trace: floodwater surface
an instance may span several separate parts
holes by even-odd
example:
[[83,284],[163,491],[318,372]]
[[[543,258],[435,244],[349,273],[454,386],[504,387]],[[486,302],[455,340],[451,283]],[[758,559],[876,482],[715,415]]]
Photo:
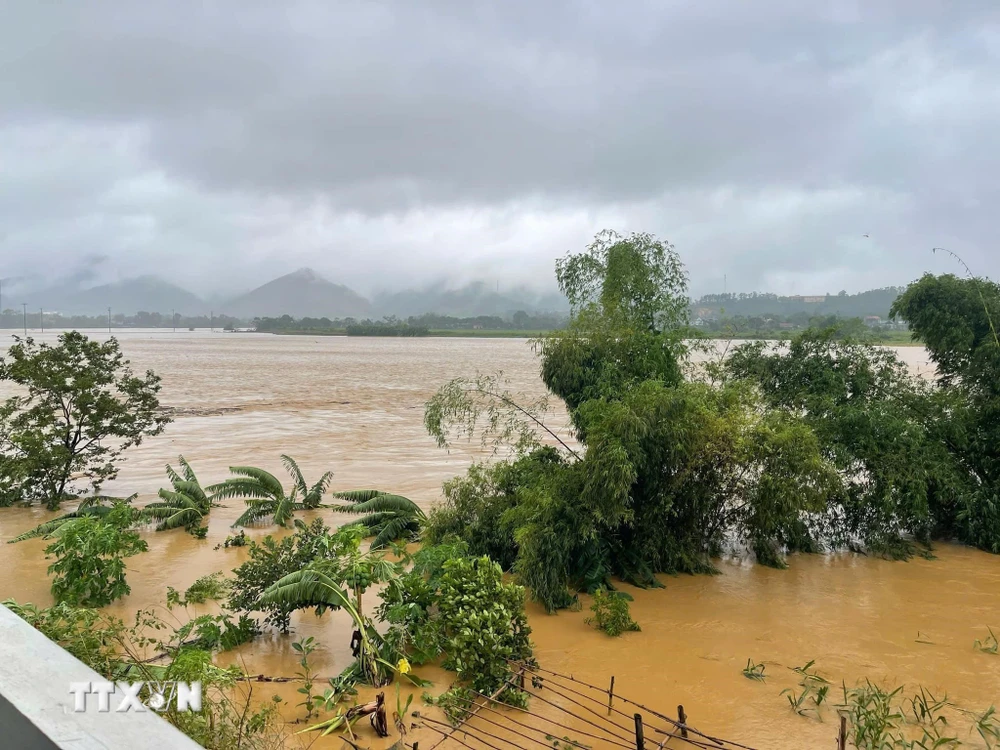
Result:
[[[968,710],[981,711],[1000,700],[1000,657],[974,650],[973,641],[987,637],[987,625],[1000,634],[1000,557],[952,545],[937,545],[935,558],[896,562],[850,554],[790,557],[788,570],[777,571],[737,560],[720,563],[721,575],[661,577],[664,589],[626,589],[633,595],[632,614],[643,630],[613,640],[585,624],[590,599],[582,597],[583,610],[550,616],[528,605],[539,665],[603,687],[615,676],[615,692],[671,717],[682,703],[693,727],[755,748],[833,748],[836,734],[836,710],[821,707],[819,717],[795,715],[781,690],[798,686],[793,668],[815,659],[815,668],[835,685],[831,695],[866,678],[914,692],[920,685]],[[257,465],[284,477],[280,453],[296,457],[308,481],[332,468],[336,490],[373,487],[403,494],[427,509],[441,497],[441,482],[459,473],[481,452],[472,444],[448,452],[437,448],[422,426],[424,401],[451,377],[504,370],[512,390],[539,397],[544,393],[534,352],[526,340],[427,338],[408,339],[287,336],[193,332],[127,331],[118,336],[135,369],[153,368],[163,379],[162,402],[172,409],[175,421],[161,435],[130,451],[117,481],[105,487],[110,494],[139,493],[142,504],[166,484],[163,466],[183,453],[205,485],[225,479],[229,465]],[[138,609],[163,604],[167,585],[182,590],[209,571],[229,571],[245,559],[244,549],[214,549],[228,534],[243,505],[233,500],[212,511],[207,538],[198,541],[182,531],[144,533],[150,551],[128,560],[132,593],[107,610],[128,619]],[[341,612],[319,616],[299,612],[293,618],[294,637],[264,636],[221,659],[236,659],[252,675],[291,676],[299,669],[291,640],[312,635],[322,646],[312,657],[315,672],[326,678],[349,666],[350,621]],[[43,540],[31,540],[14,545],[0,544],[0,598],[51,604]],[[5,541],[54,515],[39,509],[0,508],[0,541]],[[293,705],[297,699],[293,684],[254,686],[256,700],[278,693]],[[917,372],[931,371],[924,349],[900,347],[897,352]],[[741,674],[748,659],[765,664],[766,682],[751,681]],[[448,673],[432,668],[417,671],[435,681],[434,693],[447,688]],[[565,412],[557,408],[549,420],[568,437]],[[537,700],[532,709],[549,717],[559,713]],[[363,745],[374,744],[365,721],[360,735]],[[429,747],[436,738],[424,728],[419,740]],[[274,529],[261,528],[247,533],[259,539]],[[619,701],[619,708],[630,715],[635,709]],[[570,726],[585,730],[586,724],[571,719]],[[976,744],[963,727],[961,739]],[[340,747],[333,738],[321,746]]]

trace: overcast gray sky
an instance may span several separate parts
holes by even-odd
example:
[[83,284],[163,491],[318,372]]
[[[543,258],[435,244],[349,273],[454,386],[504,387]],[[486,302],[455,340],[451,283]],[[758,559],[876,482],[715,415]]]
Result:
[[304,265],[360,290],[416,285],[443,275],[550,286],[554,258],[581,247],[601,228],[650,231],[674,242],[690,269],[693,292],[719,291],[726,273],[730,291],[832,292],[907,282],[926,270],[954,270],[954,263],[929,252],[936,244],[957,251],[976,272],[1000,277],[994,213],[1000,193],[1000,5],[994,0],[676,0],[548,0],[254,1],[225,2],[0,0],[0,278],[75,276],[90,283],[154,272],[200,293],[249,287]]

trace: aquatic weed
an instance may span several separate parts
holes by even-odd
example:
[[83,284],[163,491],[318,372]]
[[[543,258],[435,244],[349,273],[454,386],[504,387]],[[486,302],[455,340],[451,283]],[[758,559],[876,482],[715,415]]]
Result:
[[765,680],[765,666],[763,663],[757,664],[748,658],[747,665],[742,671],[742,674],[749,679],[764,682]]
[[1000,654],[1000,643],[990,627],[986,626],[990,636],[983,640],[976,639],[974,642],[974,648],[981,652],[994,655]]

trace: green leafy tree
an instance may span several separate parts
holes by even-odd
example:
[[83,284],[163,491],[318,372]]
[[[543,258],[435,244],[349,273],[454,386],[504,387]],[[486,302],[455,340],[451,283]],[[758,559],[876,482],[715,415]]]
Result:
[[261,542],[253,541],[246,547],[248,559],[234,570],[229,605],[231,609],[247,614],[259,612],[264,613],[264,622],[284,632],[288,631],[291,614],[297,607],[280,603],[266,603],[262,601],[263,593],[276,582],[288,574],[302,569],[315,560],[338,556],[343,550],[344,541],[332,538],[327,527],[320,519],[315,519],[309,526],[298,520],[294,522],[295,532],[279,541],[268,535]]
[[355,490],[334,493],[334,497],[350,501],[349,504],[332,506],[334,510],[347,513],[362,514],[362,518],[355,522],[364,528],[366,535],[374,537],[370,547],[376,550],[386,548],[390,543],[403,539],[410,541],[416,539],[426,517],[422,509],[408,498],[378,490]]
[[438,604],[441,641],[446,655],[445,666],[456,671],[460,678],[480,692],[491,693],[499,688],[511,673],[510,661],[526,660],[531,657],[530,630],[524,610],[525,591],[521,586],[504,582],[501,567],[487,558],[455,558],[444,563],[439,587]]
[[271,473],[255,467],[230,467],[230,472],[238,475],[208,488],[214,499],[244,498],[248,509],[234,522],[233,526],[243,526],[259,522],[268,516],[272,516],[272,522],[280,526],[287,526],[295,511],[319,508],[333,476],[333,471],[326,471],[315,484],[308,486],[297,464],[291,457],[283,454],[280,459],[293,479],[292,491],[286,492],[280,481]]
[[[468,557],[465,544],[453,543],[425,546],[413,556],[411,569],[401,576],[397,584],[383,590],[380,617],[391,624],[385,640],[401,655],[407,655],[420,665],[444,656],[443,666],[457,672],[461,682],[482,692],[493,693],[511,674],[511,661],[531,660],[530,630],[524,608],[525,593],[522,587],[505,581],[499,565],[485,557]],[[500,697],[501,701],[512,699],[517,691],[512,689]]]
[[112,512],[116,504],[120,503],[131,504],[137,497],[137,493],[125,498],[105,496],[89,496],[83,499],[75,510],[43,523],[28,531],[23,533],[8,541],[8,543],[16,543],[27,539],[51,536],[64,526],[84,518],[91,517],[102,519]]
[[170,421],[159,404],[160,378],[149,370],[141,377],[134,375],[115,338],[104,342],[93,341],[77,331],[60,334],[57,346],[18,337],[5,358],[0,359],[0,380],[16,385],[23,392],[7,399],[0,407],[0,504],[41,501],[50,509],[57,509],[62,501],[77,496],[87,488],[96,495],[104,482],[116,477],[125,451],[147,437],[159,434]]
[[556,262],[556,276],[561,290],[568,298],[573,313],[568,326],[542,339],[542,377],[547,387],[573,410],[585,401],[596,398],[614,398],[630,386],[652,378],[672,385],[681,381],[680,360],[686,352],[685,336],[689,333],[688,318],[687,277],[679,257],[673,246],[648,234],[633,234],[625,237],[604,230],[582,254],[571,254]]
[[824,456],[836,466],[842,483],[830,494],[826,534],[832,546],[854,546],[899,557],[911,555],[910,536],[928,544],[933,536],[951,535],[957,501],[971,489],[960,466],[948,448],[944,425],[965,411],[962,404],[924,379],[912,375],[893,352],[864,342],[837,339],[834,330],[809,331],[795,337],[791,342],[771,347],[759,342],[738,347],[726,363],[726,375],[750,380],[759,387],[768,406],[799,417],[817,434]]
[[960,278],[950,274],[938,276],[927,274],[907,288],[892,305],[891,314],[908,322],[914,338],[924,343],[937,367],[937,374],[944,389],[957,397],[959,405],[948,411],[942,423],[946,443],[970,476],[975,492],[965,496],[957,504],[955,531],[963,541],[994,553],[1000,553],[1000,338],[997,333],[1000,322],[1000,284],[978,277]]
[[627,597],[618,592],[610,592],[603,588],[598,588],[594,593],[591,608],[593,617],[586,619],[587,623],[613,637],[617,637],[626,632],[636,632],[641,630],[640,626],[631,618]]
[[688,305],[685,272],[673,247],[649,235],[600,234],[585,253],[566,257],[557,264],[557,278],[574,311],[568,327],[541,340],[542,377],[551,392],[565,401],[582,451],[558,439],[562,450],[548,455],[538,450],[544,435],[555,436],[530,410],[519,409],[516,400],[493,388],[491,402],[478,398],[484,389],[463,391],[449,384],[428,402],[425,424],[439,442],[452,430],[470,434],[477,429],[512,448],[515,457],[488,470],[475,466],[464,479],[452,484],[443,507],[432,515],[426,537],[436,539],[453,532],[476,552],[487,552],[488,541],[538,600],[549,610],[570,605],[578,591],[609,587],[613,575],[640,586],[657,586],[656,573],[713,571],[710,557],[734,540],[753,551],[760,563],[782,567],[784,550],[815,550],[816,543],[804,521],[808,514],[821,512],[836,476],[809,427],[790,414],[768,410],[752,387],[737,382],[720,388],[704,382],[684,380]]
[[77,606],[99,607],[107,605],[132,591],[125,578],[125,558],[147,551],[147,544],[137,533],[129,528],[136,520],[134,509],[124,504],[116,504],[111,512],[104,518],[85,516],[62,526],[54,532],[55,539],[45,550],[46,554],[55,556],[56,560],[47,569],[53,576],[51,591],[56,601]]

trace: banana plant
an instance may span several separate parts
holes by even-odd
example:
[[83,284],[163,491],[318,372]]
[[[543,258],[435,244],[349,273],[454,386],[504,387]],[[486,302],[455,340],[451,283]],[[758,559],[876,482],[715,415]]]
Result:
[[354,523],[365,528],[367,536],[375,536],[370,549],[383,549],[399,539],[410,540],[416,538],[426,518],[425,512],[411,500],[399,495],[373,489],[365,489],[333,493],[334,497],[348,501],[347,504],[331,506],[335,511],[363,515]]
[[161,500],[147,505],[143,510],[145,517],[157,521],[157,530],[161,531],[182,527],[192,532],[200,526],[214,504],[214,496],[208,494],[198,480],[193,470],[183,456],[178,456],[182,474],[178,473],[168,464],[165,469],[172,489],[161,488],[157,493]]
[[335,610],[342,609],[350,615],[355,624],[354,651],[363,679],[374,687],[380,687],[386,683],[386,677],[374,639],[381,639],[372,623],[353,603],[348,593],[336,579],[322,568],[325,563],[316,563],[283,577],[266,589],[261,598],[261,604],[289,605],[295,608],[315,608],[320,612],[330,609]]
[[230,472],[237,475],[208,488],[216,499],[244,498],[248,509],[234,522],[232,526],[244,526],[258,522],[271,515],[273,523],[286,527],[296,511],[318,508],[333,476],[333,472],[328,471],[311,487],[307,485],[297,463],[289,456],[283,454],[280,458],[294,481],[290,492],[286,492],[280,481],[272,474],[260,468],[242,466],[230,467]]

